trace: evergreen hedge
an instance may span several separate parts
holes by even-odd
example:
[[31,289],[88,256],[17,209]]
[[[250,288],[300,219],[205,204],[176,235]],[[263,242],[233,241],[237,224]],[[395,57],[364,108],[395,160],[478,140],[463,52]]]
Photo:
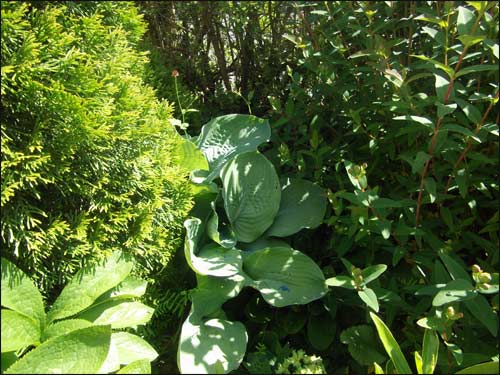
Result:
[[192,204],[185,170],[176,162],[175,151],[182,140],[171,123],[172,107],[166,102],[157,100],[153,89],[143,82],[144,70],[148,61],[146,53],[140,51],[138,45],[146,30],[146,25],[132,2],[2,2],[1,44],[1,148],[1,240],[2,254],[23,268],[38,284],[46,296],[54,296],[80,266],[95,263],[119,248],[132,253],[140,265],[136,272],[143,276],[164,267],[181,241],[182,223]]

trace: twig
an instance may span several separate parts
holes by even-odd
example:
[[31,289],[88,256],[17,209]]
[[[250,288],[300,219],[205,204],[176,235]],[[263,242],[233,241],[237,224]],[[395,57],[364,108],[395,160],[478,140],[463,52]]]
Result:
[[[447,182],[445,190],[445,194],[447,193],[452,179],[453,177],[453,173],[458,167],[465,158],[465,157],[467,153],[472,147],[472,138],[469,138],[467,144],[466,148],[463,150],[458,159],[454,165],[452,173],[449,177],[448,181]],[[474,132],[474,134],[478,134],[482,127],[489,113],[493,107],[494,103],[494,100],[492,100],[489,106],[485,112],[482,118],[480,123],[477,126]],[[499,99],[499,92],[498,89],[496,94],[495,99]]]

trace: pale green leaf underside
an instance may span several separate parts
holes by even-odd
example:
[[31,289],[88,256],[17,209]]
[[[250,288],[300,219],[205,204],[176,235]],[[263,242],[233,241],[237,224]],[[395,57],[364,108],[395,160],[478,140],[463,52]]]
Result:
[[279,180],[273,165],[262,155],[257,152],[248,152],[237,156],[227,163],[220,173],[223,185],[223,196],[226,213],[236,235],[237,240],[243,242],[252,242],[262,235],[271,225],[279,209],[281,194]]
[[266,301],[272,305],[277,307],[281,307],[296,304],[306,304],[314,300],[321,298],[327,291],[324,276],[321,270],[313,260],[299,251],[286,247],[274,247],[255,251],[246,257],[243,263],[243,271],[252,279],[251,286],[260,291]]
[[78,272],[63,290],[48,313],[49,321],[65,318],[75,314],[90,306],[101,295],[105,292],[114,287],[126,278],[132,269],[133,262],[121,258],[121,252],[117,251],[107,258],[105,262],[94,268],[84,268]]
[[245,354],[248,337],[244,325],[239,322],[233,322],[221,319],[211,319],[199,325],[193,324],[188,317],[182,327],[180,338],[177,362],[181,373],[186,374],[210,374],[217,373],[218,367],[221,366],[225,374],[238,368]]
[[136,361],[145,359],[151,362],[152,361],[157,358],[158,354],[152,346],[140,337],[126,332],[114,332],[111,337],[111,344],[117,349],[118,357],[118,362],[121,364],[129,364]]
[[6,374],[22,374],[37,373],[41,374],[58,373],[72,373],[89,374],[96,373],[107,356],[110,344],[111,330],[109,326],[94,326],[74,331],[64,336],[59,336],[45,342],[35,349],[29,352],[22,358],[6,370]]
[[252,151],[256,151],[260,144],[268,141],[271,135],[270,128],[268,120],[261,119],[251,115],[232,114],[214,118],[202,127],[200,135],[196,141],[196,145],[203,153],[208,161],[210,172],[206,177],[206,181],[211,181],[218,176],[221,170],[228,160],[241,153]]
[[1,353],[17,350],[39,342],[40,340],[40,328],[38,324],[35,320],[31,319],[24,315],[12,310],[2,309],[1,312]]
[[45,323],[45,315],[42,297],[32,280],[12,263],[2,257],[1,262],[1,272],[2,276],[1,285],[1,305],[25,315],[37,321],[40,327],[43,327]]
[[281,192],[281,198],[279,210],[271,227],[267,230],[266,235],[270,236],[285,237],[295,233],[304,228],[314,228],[320,225],[326,211],[326,195],[323,189],[309,181],[301,179],[294,179],[288,178],[282,181]]

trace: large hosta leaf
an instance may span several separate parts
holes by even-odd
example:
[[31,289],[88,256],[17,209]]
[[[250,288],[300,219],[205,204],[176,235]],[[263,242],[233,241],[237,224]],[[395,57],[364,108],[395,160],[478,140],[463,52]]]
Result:
[[238,368],[245,354],[248,337],[244,325],[239,322],[233,322],[221,319],[211,319],[200,324],[193,324],[188,316],[182,327],[179,344],[177,361],[179,369],[182,374],[202,374],[227,373]]
[[223,212],[220,216],[217,211],[216,202],[212,200],[211,205],[213,214],[210,218],[207,223],[207,234],[211,239],[225,248],[233,248],[236,244],[236,237],[229,223],[223,219],[227,219]]
[[242,266],[242,258],[241,251],[235,248],[227,249],[215,243],[211,243],[203,247],[197,256],[193,259],[193,264],[199,274],[222,277],[234,275],[240,271]]
[[203,231],[203,226],[201,220],[197,218],[185,220],[184,226],[187,230],[185,242],[185,257],[190,267],[197,273],[203,275],[209,275],[222,277],[234,275],[241,270],[242,258],[240,249],[227,249],[217,244],[212,243],[205,246],[199,251],[199,244]]
[[89,374],[96,373],[99,369],[107,356],[109,350],[110,344],[111,331],[110,326],[93,326],[86,328],[77,330],[65,335],[56,337],[45,342],[35,349],[29,352],[23,357],[9,368],[5,373],[10,374],[27,374],[72,373]]
[[133,265],[132,261],[127,260],[123,258],[121,252],[117,251],[107,258],[105,262],[95,267],[86,267],[79,271],[66,286],[61,293],[48,313],[49,321],[65,318],[75,314],[90,306],[102,294],[117,285],[127,277],[131,270]]
[[1,302],[2,306],[7,307],[24,315],[34,320],[43,328],[45,321],[45,315],[42,297],[32,280],[23,272],[12,263],[2,257],[1,262]]
[[229,277],[218,277],[197,275],[198,287],[191,293],[192,304],[191,321],[197,323],[203,318],[213,313],[219,309],[226,300],[237,296],[245,285],[246,279],[243,275],[236,274]]
[[272,225],[265,235],[283,237],[288,236],[295,233],[304,228],[314,228],[321,224],[326,210],[326,194],[323,189],[309,181],[301,179],[294,179],[288,178],[282,181],[281,192],[281,200],[279,210]]
[[237,156],[227,163],[220,173],[223,184],[223,198],[227,215],[232,225],[238,241],[245,242],[252,242],[268,229],[277,213],[279,208],[281,192],[278,177],[273,166],[264,156],[257,152],[248,152]]
[[316,263],[310,258],[299,251],[286,247],[274,247],[255,251],[246,257],[243,263],[243,271],[254,281],[249,285],[260,291],[266,301],[272,305],[277,307],[281,307],[296,304],[306,304],[314,300],[321,298],[327,291],[324,275]]
[[244,152],[255,151],[260,144],[269,140],[271,134],[268,120],[261,119],[250,115],[232,114],[214,118],[202,127],[200,135],[195,143],[207,158],[210,170],[209,174],[205,178],[206,181],[211,181],[218,176],[220,171],[226,162],[235,156]]

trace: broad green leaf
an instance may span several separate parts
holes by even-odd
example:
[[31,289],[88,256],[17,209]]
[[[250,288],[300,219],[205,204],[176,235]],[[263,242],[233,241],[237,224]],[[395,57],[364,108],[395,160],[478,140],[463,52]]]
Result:
[[40,328],[43,329],[45,322],[45,315],[42,297],[32,280],[23,272],[12,263],[4,258],[1,258],[1,272],[2,276],[1,285],[1,305],[18,312],[36,321]]
[[326,279],[325,283],[329,286],[336,287],[342,287],[348,289],[355,289],[355,285],[353,280],[351,277],[347,276],[339,275],[341,276],[337,276],[330,278]]
[[269,140],[271,134],[268,120],[261,119],[250,115],[232,114],[214,118],[202,127],[200,135],[196,141],[196,145],[203,153],[208,161],[210,173],[206,177],[206,181],[211,181],[218,176],[225,163],[237,155],[246,152],[256,151],[260,144]]
[[147,286],[147,281],[130,276],[127,276],[122,282],[99,297],[95,302],[98,303],[106,300],[112,298],[136,298],[141,297],[145,293]]
[[207,160],[204,155],[197,147],[194,143],[186,139],[182,139],[182,140],[174,151],[173,155],[176,161],[176,164],[189,171],[198,170],[208,170],[209,166]]
[[178,349],[177,360],[178,368],[182,374],[209,374],[216,373],[216,367],[222,366],[224,373],[227,373],[238,368],[245,354],[248,337],[244,325],[239,322],[235,322],[219,319],[211,319],[199,325],[193,324],[188,317],[182,326]]
[[140,337],[136,335],[125,332],[114,332],[111,336],[111,345],[115,346],[117,351],[119,364],[128,364],[140,360],[147,360],[150,362],[157,358],[158,354],[152,346]]
[[443,288],[436,294],[432,302],[433,306],[440,306],[445,304],[454,302],[467,300],[475,298],[479,294],[472,286],[469,281],[461,279],[456,279],[451,281]]
[[7,352],[1,353],[1,372],[2,374],[14,363],[18,360],[18,358],[15,351],[10,351],[12,352]]
[[482,64],[484,65],[475,65],[464,68],[458,71],[456,75],[456,78],[470,73],[474,73],[486,71],[498,71],[498,65],[486,64]]
[[38,344],[40,341],[40,328],[37,322],[30,318],[13,310],[1,309],[1,353],[15,351],[33,344]]
[[416,122],[427,127],[428,128],[434,130],[434,123],[429,119],[425,117],[410,115],[405,115],[403,116],[397,116],[392,119],[395,120],[403,120]]
[[185,220],[184,225],[187,230],[184,247],[185,257],[190,267],[198,274],[205,275],[220,276],[220,277],[233,275],[241,270],[241,264],[242,260],[241,253],[238,249],[226,249],[216,244],[208,244],[200,250],[198,248],[198,243],[203,233],[203,226],[201,220],[197,218]]
[[474,12],[462,6],[459,6],[458,9],[457,26],[458,34],[461,35],[468,35],[471,33],[472,27],[476,18]]
[[315,228],[321,224],[326,210],[326,194],[324,190],[311,182],[301,179],[294,179],[288,178],[281,181],[281,199],[278,214],[274,217],[274,222],[265,234],[269,236],[285,237],[295,233],[304,228]]
[[344,344],[348,344],[348,350],[351,355],[359,364],[368,366],[374,362],[384,362],[386,359],[385,355],[382,353],[376,341],[375,333],[372,327],[368,325],[360,325],[356,326],[353,326],[343,331],[340,336],[340,341]]
[[422,151],[419,151],[416,155],[414,160],[412,162],[412,174],[415,174],[419,172],[423,169],[426,162],[431,158],[430,155]]
[[385,264],[376,264],[378,265],[369,266],[362,270],[361,275],[363,276],[363,280],[364,284],[367,284],[376,279],[383,273],[386,271],[387,267]]
[[212,243],[206,245],[202,248],[197,256],[193,257],[192,261],[197,273],[203,275],[208,275],[220,277],[224,277],[233,275],[241,271],[242,261],[241,251],[235,248],[227,249],[217,244]]
[[426,329],[424,333],[422,348],[422,369],[424,374],[433,374],[437,363],[439,348],[439,339],[435,331]]
[[474,365],[461,370],[457,372],[454,373],[456,374],[498,374],[499,372],[499,362],[497,361],[489,361],[491,362],[487,362]]
[[483,41],[487,38],[487,35],[460,35],[462,36],[458,36],[458,38],[462,43],[467,48],[472,46]]
[[[477,297],[472,300],[467,300],[463,301],[466,307],[471,313],[477,319],[487,328],[494,337],[497,337],[498,323],[498,316],[494,311],[484,296],[478,294]],[[443,252],[439,252],[439,256],[453,279],[458,279],[471,280],[469,274],[452,258],[447,254]],[[472,287],[471,283],[470,287]]]
[[274,247],[255,251],[246,258],[243,263],[243,270],[253,281],[251,286],[260,291],[266,301],[276,307],[281,307],[296,304],[306,304],[314,300],[321,298],[327,291],[324,276],[321,270],[313,260],[299,251],[291,249],[287,247]]
[[92,307],[78,315],[78,319],[83,319],[91,322],[95,325],[110,325],[114,329],[130,327],[147,323],[151,319],[154,309],[139,302],[129,302],[121,300],[108,300]]
[[51,338],[58,336],[64,335],[73,331],[84,328],[91,327],[92,323],[86,320],[80,319],[69,319],[56,322],[47,326],[42,335],[42,341],[45,341]]
[[433,23],[438,25],[442,28],[447,28],[448,23],[444,20],[439,19],[441,18],[436,17],[430,18],[432,17],[427,17],[423,15],[418,15],[420,16],[415,17],[415,20],[428,22]]
[[51,321],[71,316],[92,305],[100,295],[122,282],[128,275],[132,269],[133,263],[123,258],[120,251],[116,251],[102,263],[95,267],[85,267],[79,271],[65,287],[53,305],[48,314],[48,320]]
[[415,350],[414,355],[417,372],[419,374],[424,374],[423,370],[422,359],[422,358],[417,350],[416,352]]
[[228,249],[233,248],[236,244],[236,237],[231,227],[228,222],[222,222],[217,211],[216,206],[216,202],[212,200],[211,206],[213,213],[207,223],[207,233],[210,238],[214,241],[219,244],[223,247]]
[[116,374],[151,374],[151,366],[150,361],[146,360],[139,360],[132,362],[119,370]]
[[74,331],[62,336],[56,337],[43,343],[35,349],[29,352],[6,371],[6,374],[22,374],[37,373],[41,374],[56,373],[71,373],[90,374],[97,373],[108,353],[110,345],[111,330],[109,326],[93,326]]
[[335,338],[336,326],[335,320],[326,312],[319,315],[309,315],[307,327],[307,336],[310,342],[314,348],[321,351],[327,349],[331,344]]
[[191,320],[195,323],[201,322],[201,319],[213,313],[219,309],[225,301],[226,301],[237,296],[245,285],[246,280],[243,275],[237,274],[229,277],[218,277],[197,275],[198,286],[191,294],[192,305],[191,314]]
[[243,258],[244,258],[254,251],[263,249],[269,247],[287,247],[291,248],[289,244],[283,240],[276,238],[261,237],[258,239],[248,244],[244,243],[238,245],[243,250]]
[[370,316],[376,327],[379,337],[382,342],[385,349],[387,353],[391,359],[395,367],[399,374],[411,374],[412,372],[398,344],[389,329],[381,319],[374,313],[370,312]]
[[[455,101],[456,101],[472,124],[480,124],[482,120],[482,116],[481,112],[477,109],[475,105],[467,101],[463,100],[457,98]],[[473,138],[479,142],[481,141],[475,138]]]
[[[438,99],[441,103],[445,103],[445,98],[448,92],[450,81],[438,74],[434,74],[435,80],[435,84],[436,94]],[[448,93],[447,101],[454,98],[454,90],[452,87],[451,90],[449,94]]]
[[445,105],[439,102],[436,102],[437,109],[437,113],[439,118],[442,118],[451,113],[457,108],[457,104],[455,103]]
[[225,165],[221,172],[221,177],[223,185],[223,196],[226,212],[238,240],[242,242],[252,242],[265,232],[271,225],[279,209],[281,194],[279,180],[273,165],[262,155],[257,152],[249,152],[238,155]]
[[447,77],[452,77],[454,70],[450,67],[438,61],[423,55],[412,55],[410,56],[415,57],[422,60],[427,61],[433,64],[435,68],[441,69],[443,71],[449,76]]
[[379,306],[378,302],[377,297],[373,290],[369,288],[364,288],[366,289],[358,291],[359,296],[365,304],[376,312],[380,311],[379,310]]

